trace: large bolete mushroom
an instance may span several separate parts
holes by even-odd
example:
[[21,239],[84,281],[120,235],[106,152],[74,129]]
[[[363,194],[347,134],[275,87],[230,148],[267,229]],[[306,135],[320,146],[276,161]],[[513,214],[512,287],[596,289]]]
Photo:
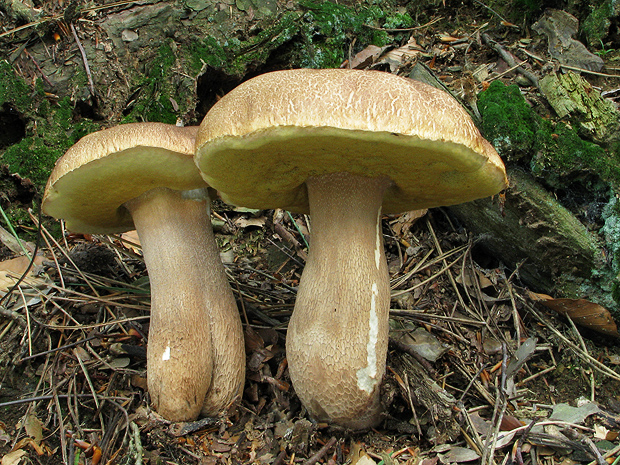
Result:
[[505,166],[492,146],[483,138],[466,112],[449,94],[419,82],[377,71],[299,69],[264,74],[245,82],[218,101],[203,119],[196,141],[196,162],[207,182],[220,191],[224,201],[253,208],[282,208],[311,214],[311,241],[309,255],[300,283],[295,308],[288,327],[287,354],[292,382],[300,399],[313,417],[356,429],[371,427],[380,420],[379,388],[384,373],[387,354],[390,287],[382,237],[381,213],[391,213],[460,203],[496,194],[506,186]]
[[194,420],[201,412],[206,415],[218,415],[240,394],[245,374],[244,342],[239,314],[215,242],[210,219],[208,190],[192,160],[197,127],[182,128],[159,123],[139,123],[119,126],[93,133],[81,139],[58,160],[47,184],[42,207],[51,216],[65,219],[68,229],[75,232],[108,234],[137,229],[151,283],[151,315],[147,355],[148,387],[154,405],[162,416],[173,421]]

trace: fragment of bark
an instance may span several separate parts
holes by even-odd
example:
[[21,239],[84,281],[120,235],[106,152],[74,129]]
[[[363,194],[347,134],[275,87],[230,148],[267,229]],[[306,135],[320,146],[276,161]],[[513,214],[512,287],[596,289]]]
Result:
[[33,22],[41,18],[43,14],[43,10],[35,8],[31,5],[29,5],[25,2],[18,0],[0,0],[0,10],[3,10],[7,14],[9,18],[19,22],[25,21],[26,22]]
[[620,113],[613,102],[602,97],[599,91],[593,88],[584,78],[577,74],[570,71],[564,74],[550,74],[540,80],[540,89],[560,118],[568,118],[573,122],[578,124],[581,130],[587,137],[603,143],[617,141],[620,137]]
[[592,71],[600,71],[604,65],[602,58],[588,51],[584,44],[571,37],[579,32],[579,21],[572,15],[562,10],[548,8],[545,12],[542,18],[532,25],[532,29],[536,32],[547,37],[549,54],[561,64],[581,68]]

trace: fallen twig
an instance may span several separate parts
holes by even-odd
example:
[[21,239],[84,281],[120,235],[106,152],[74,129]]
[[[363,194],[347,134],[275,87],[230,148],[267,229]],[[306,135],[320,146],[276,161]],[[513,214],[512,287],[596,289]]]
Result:
[[515,70],[532,82],[532,84],[538,88],[539,87],[538,78],[532,73],[524,69],[521,65],[522,63],[518,65],[512,54],[508,52],[498,43],[489,37],[489,35],[484,32],[481,36],[483,43],[491,48],[497,52],[500,56],[508,65],[512,67],[516,66]]
[[305,465],[313,465],[317,463],[329,450],[329,449],[333,447],[337,441],[336,437],[332,437],[319,451],[302,464]]
[[82,56],[83,61],[88,80],[89,84],[90,91],[93,98],[96,96],[95,91],[94,85],[90,69],[86,55],[86,53],[78,37],[77,32],[73,23],[71,23],[70,26],[75,40]]

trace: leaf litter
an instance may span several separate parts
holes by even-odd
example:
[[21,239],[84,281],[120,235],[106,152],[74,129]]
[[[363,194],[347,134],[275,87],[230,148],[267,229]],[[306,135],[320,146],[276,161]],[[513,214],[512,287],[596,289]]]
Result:
[[[37,297],[39,301],[18,310],[31,316],[27,329],[7,317],[1,326],[4,376],[27,379],[28,388],[12,387],[12,402],[3,394],[3,410],[12,412],[5,422],[7,460],[18,460],[30,454],[48,458],[50,464],[62,457],[88,456],[87,462],[117,463],[140,452],[145,463],[156,463],[161,458],[178,463],[287,463],[294,457],[307,461],[323,447],[330,444],[319,460],[335,463],[417,463],[436,458],[442,463],[480,462],[490,450],[505,457],[525,448],[557,447],[557,458],[580,452],[591,458],[592,451],[560,431],[575,429],[596,441],[594,426],[611,438],[620,428],[618,413],[599,403],[580,408],[560,401],[567,396],[550,388],[568,375],[577,392],[600,398],[592,384],[619,386],[620,376],[604,361],[609,349],[577,337],[566,321],[544,311],[544,307],[500,268],[483,269],[472,259],[472,242],[465,232],[452,230],[441,215],[430,213],[403,229],[394,218],[384,218],[387,256],[392,266],[392,293],[402,298],[393,300],[391,346],[385,385],[386,419],[381,428],[364,434],[346,432],[307,420],[288,377],[284,346],[286,323],[291,313],[302,265],[295,251],[304,241],[295,222],[305,225],[306,217],[266,216],[250,228],[238,220],[244,213],[219,211],[231,219],[235,234],[217,234],[233,251],[235,260],[226,267],[246,325],[247,383],[240,404],[222,417],[183,424],[170,424],[150,409],[145,388],[145,348],[148,329],[148,295],[139,283],[145,273],[136,238],[128,244],[119,238],[77,237],[46,249],[43,274],[51,289],[46,293],[25,280],[2,305],[12,311],[25,298]],[[72,266],[72,252],[104,247],[112,252],[102,274],[86,273]],[[558,426],[560,437],[547,431],[550,424]],[[296,241],[283,238],[283,229]],[[43,231],[48,242],[53,245],[52,237]],[[259,238],[255,246],[246,246]]]

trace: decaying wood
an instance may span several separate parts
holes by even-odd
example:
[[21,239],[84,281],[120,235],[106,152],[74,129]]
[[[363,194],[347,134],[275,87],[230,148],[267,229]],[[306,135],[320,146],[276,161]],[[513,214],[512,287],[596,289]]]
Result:
[[589,278],[591,271],[600,267],[603,262],[603,254],[595,241],[584,226],[549,193],[530,176],[518,169],[509,170],[509,186],[505,193],[506,199],[502,210],[495,199],[486,199],[450,207],[451,211],[466,224],[478,236],[476,241],[490,250],[506,264],[512,267],[519,265],[519,274],[522,280],[536,289],[548,292],[559,286],[558,281],[566,274],[575,275],[584,279]]

